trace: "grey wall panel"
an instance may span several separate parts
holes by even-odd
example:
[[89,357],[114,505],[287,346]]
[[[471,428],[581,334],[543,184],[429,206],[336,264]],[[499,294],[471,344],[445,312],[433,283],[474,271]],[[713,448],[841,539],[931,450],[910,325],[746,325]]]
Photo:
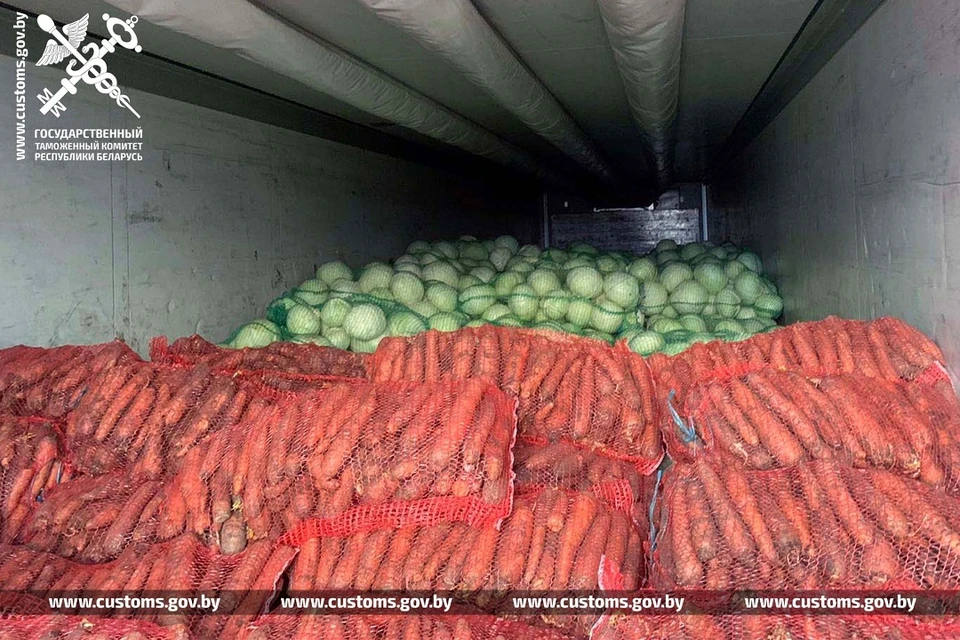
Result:
[[[271,298],[310,276],[317,264],[340,257],[353,266],[397,256],[412,239],[449,237],[465,233],[488,237],[511,232],[524,241],[539,241],[539,196],[531,188],[494,184],[133,90],[130,98],[143,117],[139,122],[85,85],[68,101],[68,110],[59,120],[41,117],[33,103],[40,81],[55,87],[63,71],[32,67],[28,76],[28,132],[39,127],[144,127],[142,162],[15,162],[12,143],[0,148],[0,259],[5,275],[0,289],[0,347],[21,343],[39,345],[98,342],[121,336],[142,353],[153,335],[176,337],[196,332],[217,341],[238,325],[261,314]],[[10,91],[0,94],[0,130],[14,131],[14,97]],[[14,60],[0,56],[0,77],[14,77]]]
[[938,341],[955,373],[960,366],[960,259],[955,258],[960,240],[960,4],[953,0],[888,0],[763,133],[711,183],[711,238],[729,237],[759,250],[784,291],[787,320],[816,319],[829,314],[865,318],[894,314],[914,324]]
[[565,247],[574,242],[586,242],[601,250],[612,251],[626,251],[642,255],[652,250],[660,239],[672,239],[679,243],[698,242],[700,230],[699,209],[671,210],[620,209],[620,210],[562,214],[551,214],[551,246]]

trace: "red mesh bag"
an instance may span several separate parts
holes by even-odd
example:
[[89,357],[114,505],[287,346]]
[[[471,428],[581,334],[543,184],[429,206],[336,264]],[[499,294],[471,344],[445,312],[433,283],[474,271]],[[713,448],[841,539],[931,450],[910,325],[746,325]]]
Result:
[[492,610],[506,591],[587,591],[599,588],[636,588],[641,579],[641,537],[628,516],[609,507],[590,493],[545,489],[538,494],[517,495],[513,510],[500,531],[493,527],[474,527],[459,522],[372,532],[345,537],[314,538],[304,541],[290,575],[290,593],[329,590],[387,591],[392,590],[455,591],[470,596],[476,605]]
[[[942,366],[944,359],[942,352],[929,338],[900,320],[887,317],[868,322],[853,320],[842,320],[832,316],[822,321],[797,323],[738,342],[715,341],[695,344],[689,349],[673,357],[655,354],[648,359],[657,380],[660,400],[665,405],[672,394],[676,398],[670,402],[682,405],[691,389],[712,380],[724,380],[751,372],[766,369],[795,372],[811,378],[851,374],[890,380],[914,380],[927,384],[942,383],[949,387],[949,380]],[[665,413],[662,418],[667,422],[670,416]]]
[[401,639],[446,640],[572,640],[572,636],[552,627],[537,627],[521,622],[478,613],[463,616],[397,615],[268,615],[249,624],[240,634],[239,640],[397,640]]
[[856,374],[810,379],[794,373],[763,370],[732,378],[711,381],[694,388],[678,411],[679,417],[664,434],[668,452],[676,460],[689,460],[705,450],[722,451],[752,470],[790,466],[803,460],[836,458],[862,468],[868,466],[890,469],[956,493],[960,485],[960,408],[956,395],[946,396],[926,385],[864,377]]
[[835,614],[826,615],[798,614],[781,615],[752,614],[748,615],[719,615],[691,614],[663,616],[659,615],[614,615],[591,636],[592,640],[855,640],[953,640],[960,637],[960,623],[953,619],[941,620],[908,615],[882,614],[851,616]]
[[770,471],[744,471],[740,466],[702,458],[691,464],[677,465],[668,472],[659,506],[657,544],[653,555],[650,586],[655,589],[728,589],[909,588],[958,589],[960,581],[960,501],[919,482],[885,470],[852,468],[836,462],[818,461]]
[[132,363],[106,369],[89,382],[87,392],[67,418],[65,426],[66,443],[78,470],[94,474],[124,468],[151,478],[174,472],[187,451],[209,434],[257,416],[272,400],[259,386],[224,375],[215,374],[205,365],[187,369],[149,363]]
[[[5,590],[22,592],[46,605],[48,597],[116,597],[126,595],[139,598],[154,597],[197,597],[201,594],[221,597],[217,613],[142,607],[135,609],[62,610],[66,614],[85,615],[96,621],[104,616],[121,618],[134,617],[140,620],[157,623],[172,630],[188,630],[198,638],[235,637],[243,626],[266,611],[276,592],[296,550],[264,540],[252,542],[244,552],[233,556],[219,555],[198,542],[194,535],[185,535],[165,543],[131,545],[113,562],[86,565],[21,546],[0,546],[0,580]],[[11,614],[35,613],[36,607],[24,602],[3,607]]]
[[37,507],[58,484],[70,479],[72,472],[66,461],[61,447],[56,424],[46,419],[0,415],[0,541],[9,542],[15,539],[20,529]]
[[121,341],[92,346],[68,346],[49,349],[21,346],[0,350],[0,413],[58,418],[62,417],[77,404],[87,390],[88,382],[93,379],[102,371],[118,365],[140,362],[140,358]]
[[516,484],[517,493],[538,492],[546,488],[591,492],[614,509],[630,514],[638,523],[641,518],[639,501],[642,494],[643,478],[633,464],[607,457],[569,443],[561,442],[543,445],[525,443],[521,438],[514,449]]
[[658,465],[663,455],[656,419],[654,386],[652,376],[644,360],[632,354],[622,345],[612,348],[590,339],[491,326],[484,326],[447,333],[431,331],[409,338],[386,338],[367,362],[369,376],[375,381],[404,380],[461,380],[477,377],[489,380],[518,398],[519,435],[530,441],[544,443],[565,440],[636,464],[641,473],[647,473]]
[[340,349],[309,344],[300,344],[285,342],[276,342],[265,347],[256,349],[235,349],[219,347],[196,335],[179,339],[169,345],[165,336],[155,337],[150,344],[150,357],[152,361],[171,365],[188,366],[204,364],[217,372],[231,374],[251,374],[258,373],[281,386],[284,379],[303,382],[330,377],[351,378],[366,378],[365,355]]
[[189,633],[183,628],[167,628],[145,621],[126,619],[91,618],[82,616],[56,615],[46,614],[42,615],[14,615],[6,617],[0,616],[0,639],[7,640],[189,640]]

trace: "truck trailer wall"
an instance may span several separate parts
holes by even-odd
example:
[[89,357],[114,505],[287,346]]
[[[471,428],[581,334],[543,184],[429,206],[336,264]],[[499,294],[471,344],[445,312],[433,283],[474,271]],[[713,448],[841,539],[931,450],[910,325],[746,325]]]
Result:
[[819,319],[829,314],[861,318],[894,315],[911,322],[938,341],[955,373],[960,367],[960,3],[955,0],[888,0],[752,144],[711,181],[710,239],[730,238],[758,250],[784,292],[786,320]]
[[[260,316],[272,297],[310,277],[317,264],[339,258],[353,266],[397,256],[415,238],[436,239],[468,233],[484,237],[511,232],[527,243],[539,241],[540,201],[535,189],[501,189],[498,185],[145,93],[128,92],[142,119],[138,120],[89,87],[82,86],[59,119],[39,115],[35,96],[41,89],[35,78],[56,88],[63,71],[31,68],[27,88],[28,160],[17,162],[13,154],[14,92],[0,95],[0,130],[8,132],[0,156],[0,264],[4,267],[0,294],[0,347],[21,343],[44,346],[68,343],[91,343],[121,337],[143,353],[151,336],[163,334],[173,337],[197,333],[219,341],[242,322]],[[141,162],[34,162],[32,139],[33,128],[130,127],[142,126],[144,147]],[[14,59],[0,56],[0,77],[14,78]]]

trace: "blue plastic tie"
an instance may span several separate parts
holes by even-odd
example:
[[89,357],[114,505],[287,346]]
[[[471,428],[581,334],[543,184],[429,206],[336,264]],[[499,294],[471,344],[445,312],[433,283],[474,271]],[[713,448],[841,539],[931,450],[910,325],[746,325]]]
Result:
[[683,442],[687,444],[694,442],[697,438],[696,432],[692,425],[688,426],[679,415],[673,406],[672,402],[676,394],[674,390],[671,390],[668,395],[667,404],[672,418],[681,434]]
[[655,508],[658,498],[661,482],[663,475],[663,469],[658,469],[653,496],[649,508],[650,537],[651,545],[651,553],[656,547],[656,539],[657,533],[654,518]]

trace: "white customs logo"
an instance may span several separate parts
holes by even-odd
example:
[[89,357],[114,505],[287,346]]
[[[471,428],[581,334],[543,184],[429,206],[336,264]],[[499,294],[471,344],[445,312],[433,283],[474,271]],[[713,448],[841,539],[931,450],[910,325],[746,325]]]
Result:
[[56,118],[67,109],[62,100],[68,94],[77,94],[77,84],[81,81],[94,86],[100,93],[110,96],[118,105],[127,109],[139,119],[140,116],[130,103],[128,96],[122,93],[113,74],[108,72],[105,56],[116,51],[116,45],[136,52],[143,51],[134,29],[138,19],[135,15],[125,21],[102,14],[111,37],[98,43],[92,41],[80,47],[87,36],[89,14],[74,22],[64,26],[61,32],[49,16],[42,14],[37,17],[38,26],[55,38],[48,41],[40,60],[35,64],[42,66],[59,63],[65,58],[73,56],[66,68],[69,77],[61,79],[61,87],[55,94],[46,88],[38,97],[43,106],[39,109],[42,114],[52,113]]

